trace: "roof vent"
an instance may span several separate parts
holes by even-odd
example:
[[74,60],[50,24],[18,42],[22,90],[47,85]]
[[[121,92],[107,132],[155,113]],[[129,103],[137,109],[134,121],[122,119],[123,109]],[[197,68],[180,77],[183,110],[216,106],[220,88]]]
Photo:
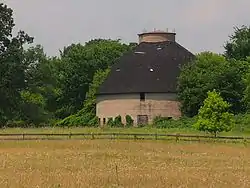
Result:
[[117,67],[116,72],[120,72],[120,68],[118,68]]
[[153,72],[154,71],[151,67],[150,70],[150,72]]

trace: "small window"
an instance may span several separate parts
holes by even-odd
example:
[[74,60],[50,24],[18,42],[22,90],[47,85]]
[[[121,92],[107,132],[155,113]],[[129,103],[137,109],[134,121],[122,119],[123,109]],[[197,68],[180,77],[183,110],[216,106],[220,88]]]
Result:
[[107,124],[106,123],[106,119],[104,117],[103,119],[103,125]]
[[140,101],[145,101],[145,93],[140,93]]

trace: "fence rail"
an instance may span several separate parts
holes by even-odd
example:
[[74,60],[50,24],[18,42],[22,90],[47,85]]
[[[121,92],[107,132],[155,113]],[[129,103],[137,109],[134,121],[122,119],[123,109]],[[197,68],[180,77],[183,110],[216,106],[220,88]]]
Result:
[[216,137],[208,135],[199,135],[177,134],[173,134],[143,133],[61,133],[57,134],[53,133],[17,133],[13,134],[7,133],[0,133],[0,140],[53,140],[74,139],[82,140],[87,139],[119,139],[140,140],[168,140],[175,139],[176,141],[183,140],[195,141],[208,140],[236,140],[249,141],[250,137],[236,136],[216,136]]

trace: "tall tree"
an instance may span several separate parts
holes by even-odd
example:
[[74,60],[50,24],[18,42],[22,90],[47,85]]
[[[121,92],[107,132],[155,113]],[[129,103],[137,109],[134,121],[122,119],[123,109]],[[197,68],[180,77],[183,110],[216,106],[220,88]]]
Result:
[[[54,104],[53,102],[56,98],[56,89],[57,79],[56,74],[53,73],[53,65],[54,61],[47,57],[44,52],[42,47],[39,45],[27,49],[24,53],[24,63],[26,67],[25,74],[25,88],[21,92],[22,102],[20,108],[20,118],[25,121],[30,123],[34,123],[36,124],[46,122],[52,117],[53,113],[49,108]],[[53,100],[50,99],[53,98]]]
[[220,92],[223,99],[232,104],[230,110],[235,113],[239,113],[245,111],[245,106],[243,100],[244,96],[245,84],[243,81],[243,78],[249,70],[249,63],[244,61],[228,60],[224,57],[210,52],[204,52],[197,55],[195,60],[189,64],[182,67],[182,70],[178,80],[178,97],[181,103],[182,112],[186,115],[191,117],[197,115],[198,111],[206,97],[207,92],[215,89]]
[[96,94],[100,86],[104,81],[107,77],[110,71],[109,67],[105,70],[98,70],[94,75],[94,77],[92,82],[90,85],[88,93],[87,91],[86,99],[84,103],[83,108],[77,112],[77,113],[66,118],[59,122],[58,123],[57,125],[62,126],[93,126],[98,125],[98,120],[96,116]]
[[12,31],[14,26],[13,13],[12,9],[8,8],[7,6],[0,2],[0,114],[2,118],[0,118],[1,124],[5,123],[7,119],[13,116],[19,104],[20,98],[20,92],[25,86],[25,70],[26,68],[23,62],[23,45],[27,43],[33,43],[33,38],[29,36],[23,31],[19,31],[17,37],[12,37]]
[[62,93],[58,99],[59,108],[56,113],[58,118],[63,118],[75,113],[81,108],[84,101],[86,97],[86,92],[88,91],[89,85],[92,81],[94,74],[97,70],[104,70],[116,62],[117,59],[124,53],[130,50],[132,48],[125,44],[121,44],[119,40],[114,40],[96,39],[88,42],[84,45],[78,44],[73,44],[65,48],[61,52],[61,63],[59,68],[60,76],[60,89]]
[[238,60],[246,60],[247,57],[250,56],[250,26],[248,26],[243,25],[243,26],[234,28],[234,32],[230,37],[229,35],[229,40],[224,47],[225,49],[225,53],[226,57],[230,58],[234,58]]

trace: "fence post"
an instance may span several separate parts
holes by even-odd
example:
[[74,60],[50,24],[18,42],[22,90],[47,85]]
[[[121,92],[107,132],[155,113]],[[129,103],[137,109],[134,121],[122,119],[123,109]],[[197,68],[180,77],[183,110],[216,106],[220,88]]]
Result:
[[179,140],[179,134],[176,134],[176,142],[180,141]]
[[136,141],[137,137],[136,134],[134,134],[134,138]]
[[69,135],[69,139],[71,139],[72,133],[70,131]]
[[246,147],[247,145],[247,139],[244,138],[243,141],[244,146]]
[[111,139],[115,139],[115,135],[117,134],[113,133],[111,136]]
[[199,136],[197,136],[198,142],[200,142],[201,141]]
[[25,138],[25,134],[23,132],[22,137],[24,141]]
[[92,139],[95,139],[94,134],[95,133],[91,133]]
[[159,139],[158,138],[157,136],[158,136],[156,132],[155,136],[155,140]]

